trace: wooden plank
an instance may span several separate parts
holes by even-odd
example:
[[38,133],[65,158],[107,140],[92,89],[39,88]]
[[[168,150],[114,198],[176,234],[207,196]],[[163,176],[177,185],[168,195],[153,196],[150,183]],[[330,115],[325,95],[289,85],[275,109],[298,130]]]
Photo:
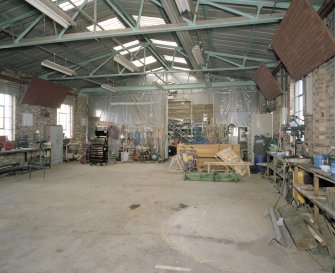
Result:
[[321,233],[324,237],[327,242],[327,248],[331,257],[335,258],[335,242],[334,237],[331,233],[327,225],[327,223],[323,216],[320,215],[319,219],[318,217],[318,223],[320,230]]
[[320,232],[318,227],[316,225],[313,219],[312,220],[312,215],[309,213],[301,213],[299,214],[305,222],[307,224],[308,228],[313,235],[316,240],[323,246],[326,246],[327,244],[327,242]]
[[[216,152],[216,156],[220,158],[223,162],[232,163],[243,162],[239,155],[238,155],[233,151],[229,148],[227,149],[225,149],[217,153]],[[237,173],[241,175],[250,174],[250,170],[249,166],[231,166],[234,170]]]
[[303,220],[300,216],[295,209],[289,206],[286,206],[278,209],[281,215],[284,219],[284,222],[288,230],[291,235],[294,242],[298,250],[305,250],[314,248],[318,247],[317,243],[312,235],[307,228],[307,227]]

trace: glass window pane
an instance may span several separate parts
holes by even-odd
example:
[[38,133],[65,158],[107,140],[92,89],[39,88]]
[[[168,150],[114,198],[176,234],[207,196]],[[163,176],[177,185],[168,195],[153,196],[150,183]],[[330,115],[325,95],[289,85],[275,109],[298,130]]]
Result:
[[5,129],[12,129],[12,119],[10,118],[6,118],[4,119],[5,123],[4,126],[5,124]]
[[5,105],[11,107],[12,105],[12,96],[10,95],[5,95]]

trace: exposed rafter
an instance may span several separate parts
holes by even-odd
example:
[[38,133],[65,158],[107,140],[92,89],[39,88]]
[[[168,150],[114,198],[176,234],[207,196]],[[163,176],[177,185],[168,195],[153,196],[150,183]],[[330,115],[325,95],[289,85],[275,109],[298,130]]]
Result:
[[144,27],[140,29],[133,29],[129,28],[117,30],[107,30],[94,33],[90,32],[85,32],[66,34],[61,38],[53,36],[48,36],[25,39],[23,39],[21,43],[5,42],[0,43],[0,49],[48,44],[69,42],[116,37],[120,37],[136,35],[160,33],[169,32],[189,30],[193,30],[215,28],[221,28],[237,26],[272,23],[280,21],[286,13],[275,13],[271,14],[261,15],[256,19],[241,17],[234,17],[222,19],[215,19],[198,21],[192,24],[188,23],[183,23],[160,25],[148,27]]

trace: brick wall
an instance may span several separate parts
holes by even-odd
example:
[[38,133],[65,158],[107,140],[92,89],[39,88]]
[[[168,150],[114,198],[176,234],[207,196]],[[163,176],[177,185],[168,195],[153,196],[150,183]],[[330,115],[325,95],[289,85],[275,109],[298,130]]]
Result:
[[[308,146],[308,155],[311,156],[316,153],[326,154],[331,152],[331,146],[335,146],[335,99],[334,92],[335,94],[334,69],[334,57],[312,72],[313,107],[313,115],[305,117],[306,131],[307,131],[305,141]],[[326,23],[331,32],[334,34],[334,11],[326,18]]]

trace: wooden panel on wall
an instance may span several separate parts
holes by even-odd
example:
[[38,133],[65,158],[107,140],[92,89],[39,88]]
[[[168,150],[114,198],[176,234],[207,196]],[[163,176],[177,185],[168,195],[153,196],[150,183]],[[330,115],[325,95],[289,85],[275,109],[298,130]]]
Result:
[[171,119],[190,119],[191,117],[191,102],[189,101],[180,101],[182,100],[174,101],[170,101],[169,99],[168,106],[168,118]]
[[[189,101],[183,101],[179,100],[175,101],[171,100],[168,104],[168,113],[169,119],[191,119],[191,102]],[[213,116],[213,105],[211,104],[194,104],[196,105],[192,105],[192,118],[193,122],[196,122],[201,123],[203,118],[203,114],[207,114],[207,115],[209,119]]]
[[193,122],[196,122],[201,123],[203,119],[203,114],[207,114],[208,119],[210,120],[213,115],[213,105],[211,104],[195,104],[197,105],[192,105],[192,118]]

